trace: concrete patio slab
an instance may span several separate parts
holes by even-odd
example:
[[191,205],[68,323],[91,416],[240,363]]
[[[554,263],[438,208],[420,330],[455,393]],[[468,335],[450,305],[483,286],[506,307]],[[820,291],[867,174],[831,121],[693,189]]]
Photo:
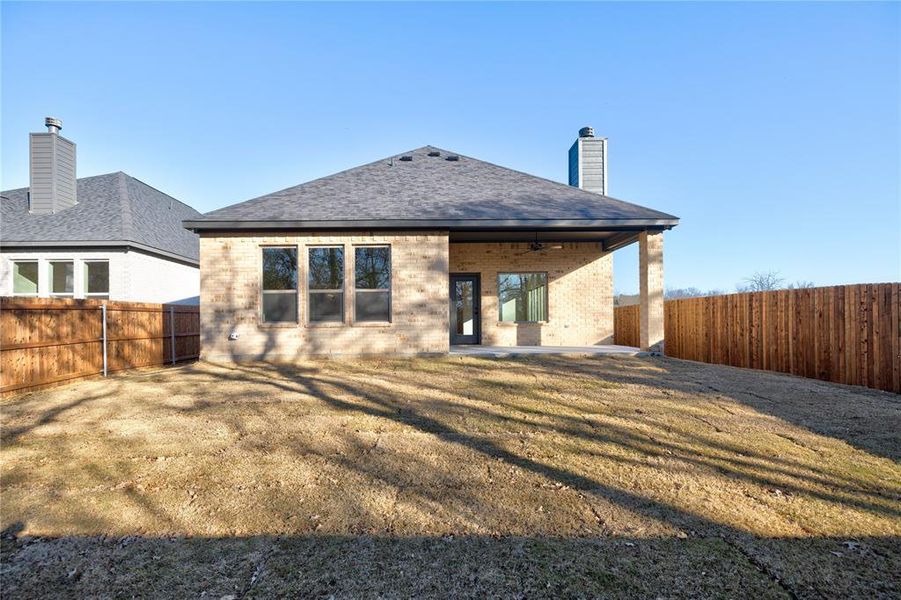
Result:
[[534,355],[557,355],[584,356],[617,354],[633,356],[641,354],[640,349],[635,347],[612,345],[582,346],[520,346],[510,347],[475,345],[451,345],[449,354],[460,356],[473,356],[503,358],[515,356]]

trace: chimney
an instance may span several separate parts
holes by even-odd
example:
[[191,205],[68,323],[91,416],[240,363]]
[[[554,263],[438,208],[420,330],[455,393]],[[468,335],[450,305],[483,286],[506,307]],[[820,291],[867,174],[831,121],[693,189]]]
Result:
[[29,205],[31,214],[51,214],[75,205],[77,201],[76,194],[76,147],[73,142],[59,135],[62,125],[62,121],[48,116],[45,120],[48,133],[30,133],[30,176]]
[[595,137],[593,127],[584,127],[579,130],[579,136],[572,146],[569,151],[569,184],[591,192],[606,195],[607,191],[607,138],[601,138]]

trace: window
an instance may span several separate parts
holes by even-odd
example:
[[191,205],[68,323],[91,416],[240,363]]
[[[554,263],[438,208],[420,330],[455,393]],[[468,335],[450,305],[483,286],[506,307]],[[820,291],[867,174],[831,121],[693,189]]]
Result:
[[262,317],[264,322],[297,322],[298,318],[297,273],[297,249],[292,247],[267,247],[262,249]]
[[355,320],[362,322],[372,321],[379,322],[386,322],[391,320],[391,278],[390,247],[386,246],[355,248]]
[[50,261],[50,276],[51,294],[55,295],[70,296],[74,294],[74,261]]
[[38,292],[38,261],[13,262],[13,293],[16,295],[36,295]]
[[344,322],[344,251],[342,247],[314,247],[309,249],[309,322]]
[[109,299],[109,265],[108,261],[86,261],[84,264],[84,289],[86,297],[90,298]]
[[500,273],[498,277],[498,288],[500,312],[500,321],[538,322],[547,320],[547,273]]

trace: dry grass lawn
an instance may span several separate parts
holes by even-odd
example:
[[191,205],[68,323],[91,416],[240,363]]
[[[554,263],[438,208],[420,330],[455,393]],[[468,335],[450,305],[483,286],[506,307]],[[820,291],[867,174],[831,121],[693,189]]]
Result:
[[2,409],[2,585],[4,596],[185,597],[372,597],[483,596],[508,597],[898,597],[901,593],[901,398],[891,394],[766,373],[673,360],[607,356],[596,358],[535,357],[516,359],[449,358],[310,362],[299,365],[218,366],[200,363],[171,369],[142,371],[3,400]]

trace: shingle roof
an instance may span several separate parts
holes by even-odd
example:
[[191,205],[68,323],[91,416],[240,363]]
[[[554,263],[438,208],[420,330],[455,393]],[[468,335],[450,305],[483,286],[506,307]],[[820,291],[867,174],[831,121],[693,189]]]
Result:
[[[225,229],[247,227],[363,226],[416,224],[421,226],[482,227],[529,225],[540,227],[565,226],[674,226],[679,219],[668,214],[430,146],[420,148],[207,213],[202,218],[188,220],[184,226],[199,229]],[[458,156],[459,160],[448,160],[448,156]]]
[[132,244],[195,262],[199,260],[199,244],[197,235],[183,228],[182,221],[202,216],[199,212],[174,198],[122,172],[77,179],[77,205],[52,214],[35,215],[28,212],[27,188],[0,192],[0,242],[5,247],[45,243],[59,245],[70,242],[74,246],[89,246],[93,243],[113,243]]

